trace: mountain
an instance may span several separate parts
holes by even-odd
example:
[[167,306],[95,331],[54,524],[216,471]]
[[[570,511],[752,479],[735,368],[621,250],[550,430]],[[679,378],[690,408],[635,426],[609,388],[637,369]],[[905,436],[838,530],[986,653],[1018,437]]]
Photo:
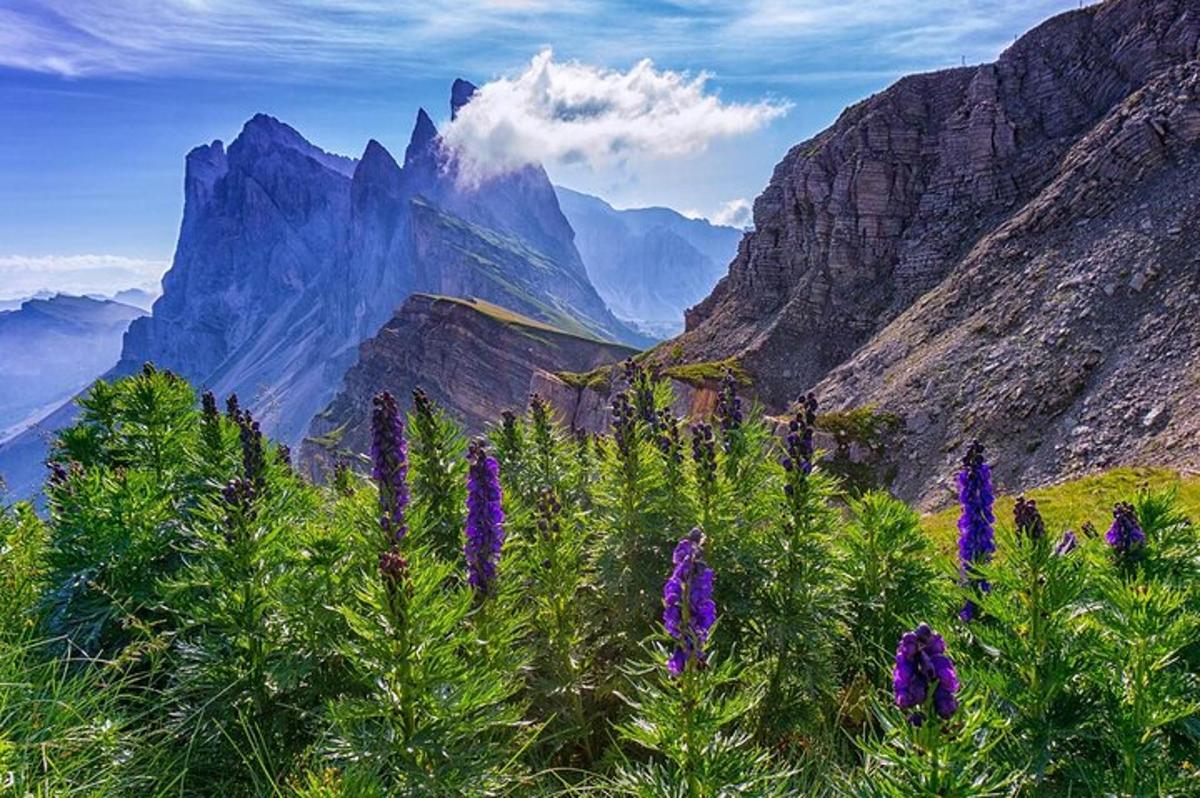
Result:
[[150,312],[157,295],[146,290],[137,288],[131,288],[116,292],[111,298],[114,301],[135,307]]
[[49,298],[25,300],[18,309],[0,312],[0,440],[10,437],[26,425],[35,421],[65,401],[115,364],[120,354],[122,336],[132,320],[145,314],[141,309],[116,302],[59,294]]
[[978,436],[990,449],[1001,485],[1008,491],[1121,462],[1200,467],[1200,419],[1195,408],[1200,328],[1196,219],[1200,217],[1196,162],[1200,155],[1200,95],[1197,91],[1200,16],[1193,0],[1111,0],[1052,18],[1016,41],[994,63],[911,76],[845,110],[833,126],[791,149],[754,205],[755,224],[713,294],[688,312],[685,333],[653,350],[652,359],[666,365],[736,362],[769,412],[783,412],[799,393],[815,389],[827,411],[871,406],[902,421],[888,454],[895,459],[893,490],[929,505],[950,499],[946,479],[967,440]]
[[32,299],[36,299],[40,300],[53,298],[57,293],[47,290],[41,290],[32,295],[10,299],[0,300],[0,312],[19,309],[25,302]]
[[585,371],[629,357],[635,349],[565,331],[482,300],[413,294],[376,335],[360,344],[357,363],[346,373],[343,384],[331,403],[315,417],[301,450],[301,464],[314,476],[322,475],[338,452],[363,453],[369,451],[371,398],[385,388],[407,404],[413,389],[419,387],[474,433],[483,431],[484,425],[495,421],[505,409],[522,409],[527,402],[532,378],[538,370]]
[[597,291],[616,315],[657,332],[672,335],[682,331],[684,311],[708,295],[735,255],[742,232],[733,228],[710,224],[707,220],[690,219],[670,209],[658,207],[617,210],[602,199],[556,185],[558,201],[575,234],[575,243]]
[[126,371],[149,359],[222,393],[235,392],[261,415],[265,428],[282,439],[297,443],[313,414],[328,402],[362,340],[374,334],[404,298],[417,291],[482,297],[544,321],[605,338],[638,339],[610,314],[590,284],[548,180],[539,166],[466,188],[455,178],[453,158],[442,149],[433,120],[420,110],[402,166],[375,140],[356,161],[324,153],[282,122],[260,114],[250,121],[226,151],[218,141],[188,155],[184,217],[177,251],[151,318],[132,326],[120,366]]
[[[287,125],[262,113],[250,119],[227,149],[220,140],[195,148],[186,157],[184,210],[176,252],[151,315],[130,325],[114,376],[127,375],[149,360],[219,394],[237,393],[273,437],[298,445],[312,417],[330,401],[363,340],[373,336],[412,292],[477,297],[579,335],[643,345],[651,341],[615,318],[591,285],[547,175],[539,165],[481,182],[460,180],[454,155],[446,150],[429,115],[421,109],[401,166],[381,144],[371,140],[358,160],[324,152]],[[0,473],[32,473],[28,460],[34,445],[0,447]],[[474,88],[462,80],[452,89],[452,112],[469,100]]]

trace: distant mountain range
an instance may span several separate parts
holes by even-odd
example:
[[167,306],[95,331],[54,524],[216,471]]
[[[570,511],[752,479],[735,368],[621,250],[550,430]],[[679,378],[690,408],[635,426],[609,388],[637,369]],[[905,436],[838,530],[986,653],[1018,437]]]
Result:
[[575,233],[575,242],[594,287],[616,315],[661,338],[682,332],[684,311],[707,296],[735,256],[743,232],[731,227],[714,225],[702,219],[690,219],[671,209],[658,207],[617,210],[602,199],[559,186],[555,188],[560,206]]
[[115,364],[120,356],[123,335],[131,321],[145,314],[140,308],[113,301],[59,294],[45,298],[27,299],[17,308],[0,312],[0,440],[53,410]]
[[[284,123],[262,113],[249,120],[228,149],[220,140],[193,149],[186,158],[183,220],[174,259],[151,315],[131,324],[112,377],[130,373],[149,360],[221,395],[237,393],[273,437],[298,446],[314,415],[326,406],[357,357],[359,343],[375,335],[407,297],[416,292],[481,299],[578,337],[643,347],[654,340],[614,317],[592,285],[550,181],[538,165],[479,182],[460,180],[455,156],[445,148],[429,115],[421,108],[401,165],[380,143],[370,140],[359,160],[324,152]],[[72,418],[66,409],[0,450],[0,474],[9,474],[13,487],[29,489],[48,431]],[[451,115],[474,95],[472,84],[457,80],[451,90]]]

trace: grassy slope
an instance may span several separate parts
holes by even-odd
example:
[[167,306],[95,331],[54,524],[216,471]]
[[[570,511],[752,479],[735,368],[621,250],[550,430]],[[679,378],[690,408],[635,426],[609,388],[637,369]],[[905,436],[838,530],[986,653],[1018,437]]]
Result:
[[459,297],[430,294],[420,294],[439,302],[449,302],[469,308],[487,317],[506,325],[527,328],[531,330],[547,332],[557,335],[605,345],[615,350],[623,350],[632,355],[638,351],[633,347],[555,326],[529,317],[509,309],[475,297]]
[[[1071,481],[1032,490],[1025,494],[1036,501],[1050,533],[1056,535],[1068,528],[1078,531],[1084,521],[1090,521],[1102,535],[1111,523],[1111,506],[1118,501],[1132,500],[1140,490],[1173,489],[1177,491],[1183,510],[1193,519],[1200,518],[1200,475],[1179,473],[1171,470],[1141,467],[1125,467]],[[926,516],[923,521],[925,528],[938,543],[952,547],[957,535],[958,507],[951,507],[937,513]],[[999,496],[996,503],[997,523],[1011,525],[1015,496]]]

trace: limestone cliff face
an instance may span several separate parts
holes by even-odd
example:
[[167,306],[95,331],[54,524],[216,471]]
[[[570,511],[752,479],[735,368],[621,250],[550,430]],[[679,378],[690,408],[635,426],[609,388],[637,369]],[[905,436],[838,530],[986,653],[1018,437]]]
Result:
[[338,452],[363,453],[369,451],[371,398],[381,390],[389,390],[407,405],[413,389],[419,387],[471,431],[477,433],[498,420],[504,410],[522,410],[527,403],[533,375],[540,370],[587,370],[618,361],[634,353],[631,348],[573,334],[481,300],[414,294],[375,335],[360,344],[357,363],[348,371],[336,396],[314,419],[301,449],[301,462],[312,475],[320,476]]
[[1193,0],[1110,0],[1106,3],[1055,17],[1018,40],[996,63],[907,77],[886,90],[846,110],[832,128],[793,148],[777,167],[769,185],[754,205],[755,231],[745,237],[727,275],[708,298],[687,315],[687,330],[679,341],[689,360],[714,360],[736,355],[755,377],[762,398],[776,409],[820,380],[922,296],[942,283],[980,240],[1002,227],[1057,179],[1072,148],[1132,94],[1172,67],[1196,58],[1200,15]]
[[1000,486],[1011,490],[1121,464],[1152,464],[1196,469],[1200,461],[1200,228],[1200,59],[1162,72],[1118,105],[1066,152],[1051,183],[993,232],[981,239],[943,280],[820,382],[816,391],[830,408],[872,404],[905,419],[896,489],[933,505],[949,500],[954,461],[970,438],[979,437],[988,446]]

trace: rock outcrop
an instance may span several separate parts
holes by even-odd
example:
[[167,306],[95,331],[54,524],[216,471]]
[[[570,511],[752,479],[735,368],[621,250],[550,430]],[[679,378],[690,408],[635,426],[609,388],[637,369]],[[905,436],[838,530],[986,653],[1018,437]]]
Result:
[[359,454],[369,451],[371,399],[380,390],[389,390],[407,405],[413,389],[420,387],[471,432],[479,432],[498,419],[504,410],[522,410],[527,402],[533,375],[539,371],[569,370],[584,371],[628,357],[637,350],[574,334],[481,300],[413,294],[376,335],[360,344],[357,363],[348,371],[336,396],[314,419],[301,449],[301,462],[308,473],[320,477],[339,453]]
[[1055,17],[1019,39],[992,64],[912,76],[845,111],[834,126],[789,151],[755,205],[755,230],[744,238],[726,276],[707,299],[688,313],[686,333],[655,352],[694,363],[734,358],[749,373],[768,410],[781,411],[798,393],[815,388],[829,410],[869,405],[904,418],[899,467],[892,487],[904,496],[935,504],[947,499],[944,482],[967,439],[978,437],[991,447],[1002,486],[1014,489],[1118,463],[1141,462],[1200,467],[1195,400],[1200,339],[1200,266],[1194,220],[1200,217],[1197,71],[1200,67],[1200,10],[1192,0],[1112,0]]
[[558,186],[556,190],[560,206],[575,232],[575,244],[583,259],[590,281],[616,315],[664,337],[682,332],[684,311],[708,295],[736,253],[741,234],[736,228],[714,225],[702,219],[690,219],[668,208],[653,207],[617,210],[602,199]]
[[996,230],[978,241],[948,276],[821,381],[816,390],[832,408],[869,404],[905,419],[896,487],[904,494],[934,505],[949,498],[954,461],[971,437],[986,442],[1001,487],[1017,489],[1117,465],[1152,464],[1195,470],[1200,462],[1200,228],[1200,59],[1162,72],[1116,107],[1066,152],[1052,182]]
[[762,397],[776,410],[820,380],[925,294],[945,281],[975,246],[1022,211],[1057,179],[1072,148],[1136,91],[1175,66],[1196,59],[1200,14],[1193,0],[1113,0],[1055,17],[1019,39],[995,63],[906,77],[885,91],[847,109],[831,128],[790,150],[754,207],[755,231],[745,237],[727,275],[708,298],[687,315],[687,331],[678,341],[689,360],[715,360],[735,355],[756,378]]

